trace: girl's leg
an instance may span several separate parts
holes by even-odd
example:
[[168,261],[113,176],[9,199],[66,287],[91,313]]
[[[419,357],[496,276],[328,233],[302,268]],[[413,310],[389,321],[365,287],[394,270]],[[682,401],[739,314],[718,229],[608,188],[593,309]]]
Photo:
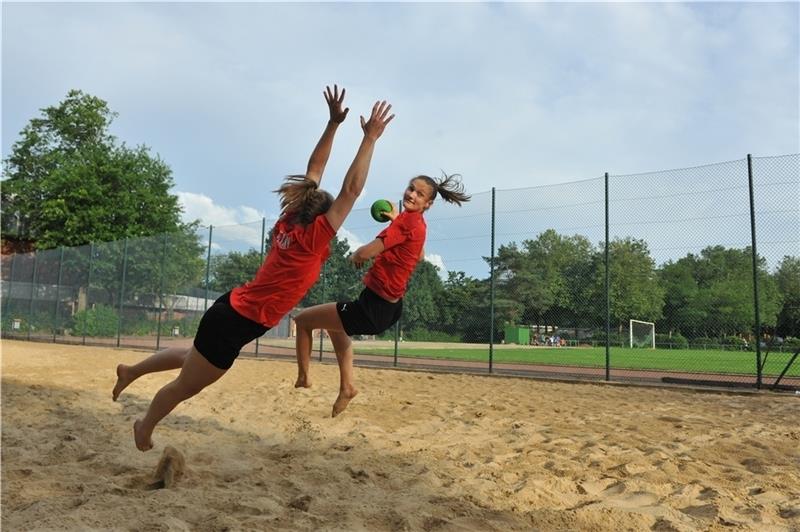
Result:
[[308,308],[295,317],[296,331],[296,353],[298,368],[298,376],[295,387],[311,387],[309,371],[313,340],[313,329],[324,329],[338,331],[343,331],[343,327],[336,308],[336,303],[328,303]]
[[218,368],[212,364],[193,347],[191,347],[178,377],[160,389],[152,401],[144,418],[134,423],[134,435],[136,447],[143,452],[152,448],[151,436],[156,424],[174,409],[181,402],[199,393],[202,389],[216,381],[225,374],[227,370]]
[[116,368],[117,380],[112,392],[112,399],[116,401],[120,393],[132,382],[145,374],[182,368],[191,348],[173,347],[161,350],[132,366],[128,366],[120,363]]
[[339,394],[332,408],[332,417],[335,417],[343,411],[358,392],[354,385],[354,378],[353,361],[354,355],[351,341],[348,335],[342,331],[332,330],[328,330],[336,353],[338,365],[340,370],[340,387]]

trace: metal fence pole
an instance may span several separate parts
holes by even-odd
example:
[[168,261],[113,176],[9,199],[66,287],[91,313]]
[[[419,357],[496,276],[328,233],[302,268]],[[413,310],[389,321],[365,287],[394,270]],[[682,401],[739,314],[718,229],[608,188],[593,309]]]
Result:
[[752,158],[751,154],[747,154],[748,179],[751,235],[751,247],[754,303],[755,333],[756,361],[757,375],[756,384],[756,388],[760,390],[762,383],[761,348],[761,329],[759,299],[758,270],[758,258],[756,244],[756,229],[755,218]]
[[34,296],[34,291],[36,282],[38,263],[38,253],[34,251],[34,259],[32,277],[31,281],[30,300],[29,306],[28,329],[27,339],[30,340],[31,338],[31,333],[33,318]]
[[[323,264],[322,275],[322,286],[321,297],[322,301],[325,301],[326,283],[327,262]],[[319,331],[319,361],[322,362],[323,356],[323,341],[324,329],[320,328]],[[313,337],[313,330],[312,335]]]
[[210,270],[211,252],[212,239],[213,229],[213,225],[209,225],[209,235],[207,255],[207,264],[205,282],[204,310],[207,310],[208,303],[209,287]]
[[164,274],[165,260],[167,248],[167,233],[164,233],[163,239],[162,254],[160,269],[160,278],[158,299],[159,308],[157,326],[157,334],[156,351],[160,350],[160,344],[163,307],[164,295]]
[[82,344],[86,345],[86,340],[88,321],[89,302],[91,286],[91,279],[93,267],[93,258],[95,250],[94,243],[90,243],[90,250],[86,286],[86,306],[84,318],[84,324],[82,334]]
[[[398,352],[399,348],[398,344],[399,342],[400,328],[400,324],[402,317],[402,313],[401,316],[395,324],[394,337],[393,367],[397,367],[398,363]],[[398,212],[402,213],[403,203],[402,197],[398,202]]]
[[11,295],[12,297],[14,278],[14,269],[15,263],[19,254],[15,253],[16,254],[11,255],[11,261],[9,277],[8,282],[8,289],[5,297],[4,304],[4,308],[3,315],[6,316],[9,314]]
[[610,290],[609,237],[609,175],[607,171],[605,174],[605,232],[604,254],[605,270],[605,285],[606,307],[606,338],[605,361],[605,381],[610,380]]
[[65,247],[61,246],[60,253],[59,268],[57,280],[57,288],[56,292],[54,313],[53,328],[53,341],[55,344],[57,334],[59,318],[60,289],[62,281],[63,264],[64,256],[64,248]]
[[[265,244],[265,240],[266,218],[262,216],[262,226],[260,248],[260,260],[263,264],[264,256]],[[255,353],[257,356],[259,352],[259,343],[260,337],[256,338]],[[289,336],[291,336],[290,331],[289,332]],[[291,318],[288,319],[291,320]]]
[[117,331],[117,339],[116,346],[120,347],[121,332],[124,298],[127,264],[128,238],[126,237],[124,241],[123,260],[122,276],[119,297],[119,311]]
[[490,273],[490,325],[489,348],[489,372],[492,373],[493,369],[493,340],[494,332],[495,310],[495,252],[495,187],[492,187],[491,206],[491,250]]

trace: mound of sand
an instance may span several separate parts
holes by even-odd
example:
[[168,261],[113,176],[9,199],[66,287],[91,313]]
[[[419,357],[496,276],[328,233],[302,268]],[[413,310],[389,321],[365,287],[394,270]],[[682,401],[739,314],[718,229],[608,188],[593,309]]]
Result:
[[648,388],[422,373],[356,368],[360,394],[339,418],[328,417],[339,386],[336,366],[312,365],[313,389],[294,389],[295,365],[284,362],[240,359],[224,378],[180,406],[155,429],[153,450],[142,454],[134,447],[131,426],[143,413],[156,390],[175,376],[175,372],[146,376],[127,388],[116,403],[110,400],[117,362],[135,363],[148,353],[111,349],[4,341],[2,370],[2,526],[6,530],[54,529],[207,530],[723,530],[800,530],[800,397],[768,394],[742,395]]

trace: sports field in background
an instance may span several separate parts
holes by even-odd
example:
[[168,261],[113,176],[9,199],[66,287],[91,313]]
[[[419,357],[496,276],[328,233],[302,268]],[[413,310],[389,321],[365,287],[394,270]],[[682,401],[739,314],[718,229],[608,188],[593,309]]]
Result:
[[[612,347],[610,351],[610,363],[612,368],[623,369],[656,369],[660,370],[705,373],[755,374],[756,352],[742,351],[680,349],[635,349]],[[529,348],[494,346],[493,361],[497,363],[526,363],[542,365],[605,367],[605,348],[601,347],[567,347],[551,348],[535,347]],[[488,346],[463,348],[409,347],[401,343],[398,348],[398,355],[402,357],[415,357],[450,360],[475,361],[488,361]],[[771,352],[766,358],[763,373],[769,375],[780,375],[793,353],[789,352]],[[361,347],[356,341],[354,348],[357,354],[394,355],[394,348]],[[800,356],[788,371],[786,376],[800,376]]]

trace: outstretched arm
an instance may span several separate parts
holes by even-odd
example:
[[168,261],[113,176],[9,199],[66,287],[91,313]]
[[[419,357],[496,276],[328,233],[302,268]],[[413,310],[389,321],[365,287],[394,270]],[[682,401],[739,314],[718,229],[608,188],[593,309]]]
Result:
[[364,264],[381,253],[384,249],[384,244],[382,238],[376,238],[371,242],[360,247],[348,258],[357,268],[361,268]]
[[306,173],[306,177],[314,181],[319,184],[330,154],[335,134],[338,127],[346,118],[349,108],[342,109],[342,104],[346,90],[343,88],[340,94],[337,86],[335,83],[333,93],[327,85],[324,95],[329,108],[330,118],[322,135],[312,153],[309,160]]
[[351,210],[356,200],[362,191],[367,177],[376,141],[382,134],[387,124],[394,118],[395,114],[389,115],[391,105],[383,101],[374,104],[369,120],[365,121],[363,115],[360,119],[364,136],[354,159],[346,174],[339,194],[328,211],[325,215],[334,230],[338,230]]

